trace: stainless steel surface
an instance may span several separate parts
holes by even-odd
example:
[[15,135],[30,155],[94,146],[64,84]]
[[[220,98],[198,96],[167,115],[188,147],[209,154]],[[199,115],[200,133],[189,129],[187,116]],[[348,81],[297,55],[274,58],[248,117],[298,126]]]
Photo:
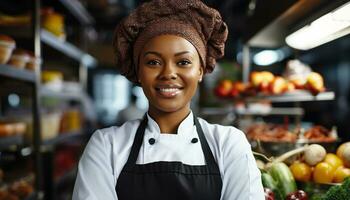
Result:
[[322,92],[316,95],[312,95],[309,91],[295,91],[287,93],[280,95],[274,95],[270,96],[266,95],[258,95],[253,97],[249,97],[244,100],[251,102],[258,101],[263,99],[265,100],[269,100],[272,102],[294,102],[313,101],[324,101],[333,100],[335,99],[335,95],[333,91]]

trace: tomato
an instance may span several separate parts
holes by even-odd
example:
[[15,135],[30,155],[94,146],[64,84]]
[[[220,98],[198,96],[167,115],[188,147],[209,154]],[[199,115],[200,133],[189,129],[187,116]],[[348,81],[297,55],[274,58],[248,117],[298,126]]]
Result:
[[334,169],[336,169],[341,166],[343,166],[343,161],[336,155],[332,153],[327,153],[325,158],[324,161],[324,162],[328,163],[334,167]]
[[313,172],[313,178],[315,182],[320,183],[331,183],[333,179],[335,170],[333,166],[330,164],[325,162],[321,162],[317,164]]
[[337,168],[335,172],[333,181],[337,183],[339,183],[343,182],[343,181],[345,178],[350,176],[350,169],[348,168],[342,167],[338,167],[340,168]]
[[311,172],[311,167],[306,164],[307,163],[298,162],[294,162],[290,167],[290,169],[292,173],[294,178],[299,181],[302,181],[306,182],[310,180],[311,178],[312,170]]

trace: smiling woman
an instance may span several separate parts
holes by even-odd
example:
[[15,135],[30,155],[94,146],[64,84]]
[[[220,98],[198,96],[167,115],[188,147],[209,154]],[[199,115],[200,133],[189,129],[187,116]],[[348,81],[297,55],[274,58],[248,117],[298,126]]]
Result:
[[149,108],[143,119],[128,121],[119,127],[112,127],[96,131],[90,140],[79,163],[78,173],[73,195],[73,199],[161,200],[264,200],[264,195],[259,172],[245,135],[239,130],[233,127],[210,124],[206,121],[195,116],[190,107],[190,103],[204,75],[211,72],[215,68],[216,59],[222,57],[227,36],[227,27],[216,10],[208,7],[199,0],[155,0],[143,4],[122,21],[117,27],[114,42],[117,65],[123,75],[136,84],[141,86],[149,102]]
[[157,118],[162,118],[163,115],[171,113],[171,117],[164,118],[164,121],[169,121],[159,125],[162,132],[175,133],[176,131],[176,126],[171,127],[171,129],[168,128],[169,122],[176,122],[173,124],[178,124],[187,116],[190,111],[190,101],[196,91],[198,83],[202,78],[203,73],[203,69],[201,65],[199,56],[194,46],[190,42],[183,38],[172,35],[161,35],[151,39],[145,46],[141,52],[139,62],[138,77],[145,94],[149,101],[149,114],[157,121],[162,121]]

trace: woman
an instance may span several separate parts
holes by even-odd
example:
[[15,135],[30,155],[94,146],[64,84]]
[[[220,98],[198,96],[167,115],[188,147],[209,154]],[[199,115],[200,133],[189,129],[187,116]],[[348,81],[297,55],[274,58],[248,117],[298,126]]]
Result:
[[235,200],[264,200],[259,170],[257,168],[249,145],[243,133],[235,128],[211,124],[202,119],[195,117],[190,108],[190,102],[205,73],[211,72],[214,68],[216,59],[223,56],[224,46],[227,36],[227,27],[217,11],[196,0],[155,0],[142,5],[134,11],[117,26],[114,44],[118,66],[123,74],[131,81],[140,85],[149,101],[149,109],[144,118],[140,120],[129,121],[118,127],[113,127],[96,131],[90,140],[79,163],[78,174],[72,199],[151,200]]

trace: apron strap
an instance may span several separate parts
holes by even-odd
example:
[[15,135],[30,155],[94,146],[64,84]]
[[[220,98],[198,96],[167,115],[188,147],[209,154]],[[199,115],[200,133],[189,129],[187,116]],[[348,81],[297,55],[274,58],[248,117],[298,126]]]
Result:
[[193,114],[194,121],[198,135],[201,145],[204,155],[206,163],[207,166],[212,170],[219,170],[211,150],[206,139],[202,128],[196,116],[194,115]]
[[131,148],[131,151],[126,164],[125,165],[126,169],[131,169],[132,167],[136,162],[137,158],[139,154],[140,149],[142,145],[144,136],[145,130],[147,126],[148,118],[147,119],[147,114],[145,114],[137,130],[133,144]]

